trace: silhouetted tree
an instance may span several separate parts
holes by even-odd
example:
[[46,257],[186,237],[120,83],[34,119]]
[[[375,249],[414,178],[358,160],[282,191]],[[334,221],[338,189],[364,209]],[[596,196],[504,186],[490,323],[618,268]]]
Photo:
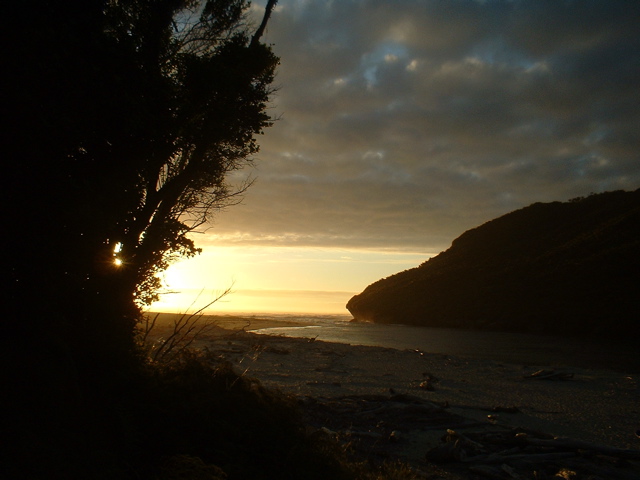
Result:
[[[149,100],[151,108],[142,109],[143,114],[154,110],[153,130],[138,137],[137,142],[142,142],[136,168],[126,183],[135,189],[135,204],[129,204],[123,219],[108,238],[109,248],[118,246],[126,292],[136,289],[139,302],[146,303],[154,299],[157,286],[157,272],[165,269],[172,257],[194,255],[197,250],[186,234],[206,222],[213,210],[234,202],[237,195],[245,190],[247,183],[235,190],[225,183],[227,174],[242,167],[259,150],[254,136],[272,123],[265,111],[277,61],[269,48],[259,42],[260,31],[252,37],[248,36],[244,13],[247,2],[226,0],[202,2],[169,1],[164,3],[164,13],[155,1],[127,11],[115,7],[108,32],[116,41],[129,43],[126,47],[153,91]],[[267,17],[275,3],[268,4]]]
[[[5,413],[0,419],[0,478],[156,478],[151,472],[146,475],[147,459],[160,457],[168,452],[149,452],[149,439],[164,447],[167,431],[162,429],[161,412],[179,419],[168,410],[183,407],[169,396],[150,406],[165,389],[152,387],[163,382],[142,367],[134,339],[140,304],[151,301],[157,284],[155,275],[166,267],[174,256],[195,254],[198,250],[186,234],[207,221],[215,210],[235,202],[250,182],[230,185],[229,174],[245,166],[259,149],[255,138],[272,122],[266,112],[278,59],[260,39],[275,1],[268,1],[262,24],[250,25],[247,2],[243,0],[35,0],[5,4],[2,30],[3,59],[1,124],[3,232],[3,310],[0,319],[0,409]],[[188,319],[184,332],[193,333],[193,323]],[[201,378],[213,378],[207,365]],[[191,442],[178,441],[180,453]],[[171,338],[163,353],[177,345]],[[217,430],[219,422],[208,415]]]
[[3,204],[10,206],[6,221],[14,230],[7,243],[7,267],[12,316],[31,310],[30,322],[15,322],[20,331],[35,331],[46,326],[80,342],[92,337],[131,338],[138,305],[153,301],[158,284],[157,276],[176,256],[191,256],[199,252],[187,234],[207,221],[215,210],[236,202],[251,181],[235,186],[228,184],[228,175],[246,165],[258,150],[256,136],[272,123],[266,112],[278,59],[260,39],[276,1],[268,1],[262,24],[256,28],[248,22],[248,2],[241,0],[81,0],[64,2],[31,1],[28,6],[13,5],[7,15],[12,21],[5,32],[13,41],[2,86],[10,94],[4,112],[6,126],[3,153],[8,165]]

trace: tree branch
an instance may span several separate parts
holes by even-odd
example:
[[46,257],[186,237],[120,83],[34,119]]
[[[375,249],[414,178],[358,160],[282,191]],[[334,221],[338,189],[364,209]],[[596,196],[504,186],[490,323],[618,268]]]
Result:
[[265,12],[261,23],[258,29],[252,38],[250,45],[252,48],[258,45],[260,39],[264,33],[266,26],[271,15],[273,9],[277,3],[277,0],[269,0],[265,8]]

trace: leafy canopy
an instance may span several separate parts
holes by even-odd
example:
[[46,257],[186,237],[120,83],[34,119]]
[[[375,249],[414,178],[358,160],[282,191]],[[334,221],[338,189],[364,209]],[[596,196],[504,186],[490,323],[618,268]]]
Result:
[[9,291],[18,311],[38,293],[37,307],[60,318],[58,324],[72,326],[103,315],[105,320],[124,314],[136,316],[137,307],[154,301],[160,284],[157,275],[177,257],[195,255],[199,251],[187,234],[207,223],[220,208],[237,203],[252,180],[233,185],[229,175],[245,167],[258,151],[257,136],[273,122],[266,112],[279,59],[260,39],[276,1],[269,0],[261,25],[252,25],[248,15],[249,3],[243,0],[74,0],[63,2],[38,1],[12,6],[8,16],[14,20],[5,31],[13,39],[2,90],[13,93],[3,112],[6,128],[2,150],[7,161],[7,186],[1,194],[10,206],[6,221],[16,229],[9,238],[7,267]]
[[[121,220],[106,240],[111,244],[118,241],[122,246],[120,256],[136,287],[138,301],[144,304],[154,301],[159,284],[157,273],[165,269],[176,256],[191,256],[199,252],[186,234],[207,222],[214,211],[235,202],[251,182],[234,189],[226,182],[227,174],[243,167],[259,149],[255,136],[272,124],[266,110],[278,59],[269,48],[250,35],[245,13],[249,5],[243,0],[176,1],[135,1],[124,8],[121,2],[111,1],[106,8],[106,34],[116,48],[124,50],[135,68],[134,75],[139,76],[146,93],[137,100],[137,127],[141,130],[136,139],[140,153],[126,183],[134,194]],[[148,123],[145,117],[151,114],[154,119]]]

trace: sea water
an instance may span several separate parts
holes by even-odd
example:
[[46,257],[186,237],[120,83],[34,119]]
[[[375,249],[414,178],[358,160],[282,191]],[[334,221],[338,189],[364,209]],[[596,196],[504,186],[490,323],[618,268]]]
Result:
[[427,353],[461,356],[534,366],[603,368],[632,373],[640,372],[640,352],[635,343],[624,343],[591,339],[578,339],[565,336],[558,336],[462,330],[458,329],[422,327],[354,322],[346,315],[259,315],[260,318],[270,318],[295,322],[300,326],[280,327],[259,329],[254,333],[314,339],[330,342],[415,350]]

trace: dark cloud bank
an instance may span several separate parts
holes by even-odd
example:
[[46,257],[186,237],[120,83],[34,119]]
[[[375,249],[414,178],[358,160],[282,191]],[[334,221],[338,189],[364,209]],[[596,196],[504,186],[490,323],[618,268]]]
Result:
[[431,1],[281,0],[265,36],[282,60],[271,112],[280,119],[266,132],[254,174],[259,178],[242,205],[220,216],[211,234],[223,236],[239,233],[235,240],[254,243],[397,248],[439,252],[463,231],[505,213],[537,201],[565,200],[593,192],[640,187],[640,33],[640,1],[495,1],[451,0]]

